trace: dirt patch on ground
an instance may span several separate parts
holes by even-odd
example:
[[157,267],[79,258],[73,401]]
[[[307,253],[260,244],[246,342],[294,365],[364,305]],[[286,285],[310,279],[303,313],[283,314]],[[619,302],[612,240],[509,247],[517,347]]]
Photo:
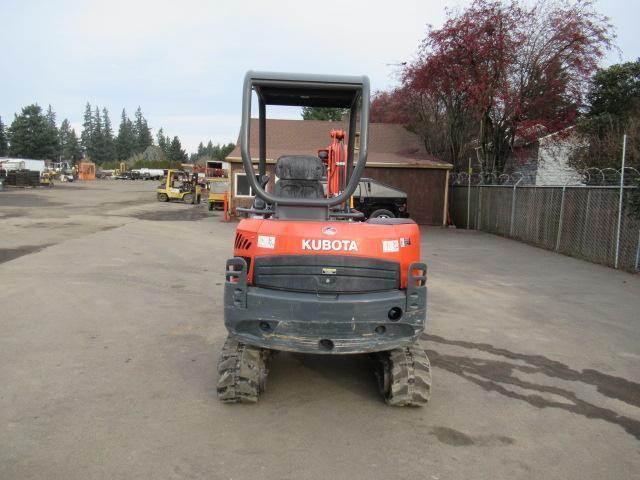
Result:
[[451,428],[441,426],[432,428],[429,433],[437,438],[440,442],[454,447],[461,446],[469,446],[473,445],[486,446],[509,445],[514,444],[515,440],[512,438],[507,436],[490,434],[491,435],[481,435],[473,436]]
[[46,222],[38,222],[20,226],[23,228],[64,228],[82,226],[82,224],[74,222],[61,223],[51,222]]
[[19,211],[13,210],[15,211],[8,211],[0,212],[0,220],[6,219],[13,218],[23,217],[27,215],[27,213],[23,211]]
[[0,248],[0,264],[13,260],[22,256],[28,255],[42,250],[53,244],[44,244],[46,245],[29,246],[25,246],[14,248]]
[[165,210],[161,209],[154,211],[138,213],[131,216],[142,220],[159,221],[195,221],[213,217],[215,215],[200,207],[192,207],[184,206],[186,208],[178,210]]
[[[106,202],[98,206],[101,208],[105,208],[129,206],[138,206],[142,204],[138,201],[134,200],[126,200],[122,201]],[[154,199],[153,199],[145,203],[156,203]]]
[[0,207],[47,207],[64,205],[64,203],[54,202],[43,196],[29,193],[25,193],[22,191],[15,191],[14,193],[20,192],[19,195],[8,192],[3,192],[0,196]]
[[[631,435],[640,441],[640,421],[625,415],[623,411],[617,412],[607,407],[597,405],[582,398],[572,389],[577,381],[595,387],[600,394],[635,407],[640,406],[640,384],[620,377],[610,375],[591,369],[579,371],[559,362],[540,355],[521,354],[493,346],[489,344],[447,339],[434,335],[423,334],[422,338],[430,342],[433,348],[443,345],[450,345],[464,348],[470,355],[466,356],[441,353],[433,349],[427,350],[432,365],[450,372],[468,380],[488,391],[496,392],[510,398],[526,402],[536,408],[557,408],[590,418],[603,420],[621,427]],[[518,374],[543,374],[550,377],[566,381],[564,386],[543,385],[519,378]],[[489,353],[500,358],[493,360],[476,357],[478,351]],[[459,441],[457,436],[435,433],[441,440],[446,437],[452,442]],[[510,386],[518,387],[520,391],[513,390]]]

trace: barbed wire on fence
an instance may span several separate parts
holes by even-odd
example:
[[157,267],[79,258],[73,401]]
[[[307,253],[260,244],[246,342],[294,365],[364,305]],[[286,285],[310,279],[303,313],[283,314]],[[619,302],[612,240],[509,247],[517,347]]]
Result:
[[[540,182],[533,173],[515,172],[498,174],[497,172],[475,172],[470,175],[466,172],[453,172],[450,176],[450,185],[468,185],[475,186],[479,185],[510,186],[517,184],[521,186],[531,185],[542,186],[619,186],[621,178],[622,170],[609,167],[602,168],[594,167],[569,171],[552,182]],[[633,167],[625,167],[625,173],[624,182],[625,186],[635,185],[640,177],[640,171]]]

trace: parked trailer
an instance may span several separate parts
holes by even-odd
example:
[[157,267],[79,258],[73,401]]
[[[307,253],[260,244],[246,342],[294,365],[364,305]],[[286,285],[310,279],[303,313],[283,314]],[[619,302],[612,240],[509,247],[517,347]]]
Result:
[[2,164],[2,168],[7,171],[14,170],[26,170],[37,171],[41,173],[47,169],[46,162],[45,160],[24,159],[16,158],[5,157],[0,159],[0,164]]
[[164,177],[165,173],[166,172],[162,169],[158,169],[142,168],[140,170],[141,179],[142,178],[146,180],[158,180]]

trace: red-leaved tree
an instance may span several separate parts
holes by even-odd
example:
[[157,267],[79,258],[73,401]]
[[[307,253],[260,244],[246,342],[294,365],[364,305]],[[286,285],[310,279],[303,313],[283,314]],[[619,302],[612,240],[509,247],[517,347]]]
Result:
[[[589,0],[556,1],[540,0],[530,7],[517,0],[511,2],[476,0],[465,11],[448,11],[446,23],[439,29],[430,28],[421,45],[417,60],[403,69],[401,93],[395,96],[406,100],[405,111],[411,112],[410,127],[423,136],[427,149],[458,165],[474,146],[479,148],[479,157],[484,171],[502,172],[517,137],[530,138],[545,132],[558,131],[573,123],[584,101],[589,81],[605,52],[612,47],[613,29],[607,18],[597,13]],[[425,135],[436,135],[432,141]]]
[[379,91],[374,94],[371,102],[370,115],[370,121],[373,123],[391,123],[408,124],[411,120],[411,114],[409,110],[409,106],[406,97],[407,90],[399,88],[388,92],[384,91]]

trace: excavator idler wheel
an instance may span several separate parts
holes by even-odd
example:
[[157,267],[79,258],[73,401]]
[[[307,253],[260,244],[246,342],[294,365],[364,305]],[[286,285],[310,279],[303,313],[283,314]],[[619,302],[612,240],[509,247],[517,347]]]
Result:
[[218,365],[217,394],[219,400],[225,403],[257,403],[260,394],[265,390],[268,366],[269,350],[248,345],[237,341],[229,337],[223,346]]
[[391,350],[377,355],[379,366],[377,373],[379,388],[387,404],[393,406],[423,406],[428,403],[431,393],[431,379],[430,362],[424,350],[417,343],[408,346]]

